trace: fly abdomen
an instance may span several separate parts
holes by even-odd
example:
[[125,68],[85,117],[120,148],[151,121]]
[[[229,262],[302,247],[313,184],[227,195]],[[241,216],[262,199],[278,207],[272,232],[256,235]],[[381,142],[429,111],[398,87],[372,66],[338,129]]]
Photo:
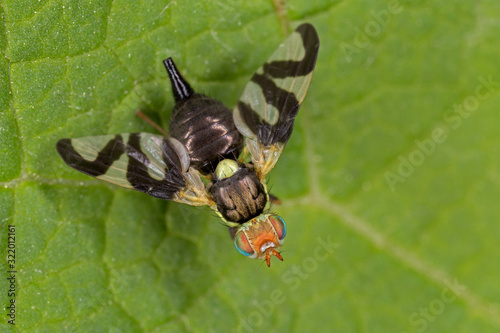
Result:
[[224,104],[218,101],[201,94],[194,93],[189,99],[176,103],[172,115],[169,131],[171,136],[180,141],[186,148],[189,152],[192,166],[201,172],[205,174],[213,172],[219,161],[227,158],[236,159],[240,153],[243,145],[243,138],[236,128],[234,124],[232,113]]
[[177,69],[172,59],[168,58],[164,63],[169,75],[176,104],[172,112],[171,121],[169,129],[170,135],[180,141],[185,147],[189,153],[192,167],[205,174],[212,173],[220,160],[227,159],[237,159],[243,147],[243,138],[234,123],[232,111],[219,101],[193,91],[193,90]]
[[265,208],[267,202],[267,198],[264,186],[258,178],[254,170],[245,166],[242,166],[230,177],[222,179],[214,179],[210,188],[210,192],[217,204],[217,209],[227,221],[239,223],[243,223],[261,214]]

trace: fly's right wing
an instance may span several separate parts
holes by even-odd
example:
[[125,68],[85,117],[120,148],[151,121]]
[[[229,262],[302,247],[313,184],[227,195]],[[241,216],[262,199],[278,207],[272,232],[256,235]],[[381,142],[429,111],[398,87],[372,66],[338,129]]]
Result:
[[140,191],[157,198],[179,202],[197,206],[204,205],[213,206],[213,200],[206,193],[205,186],[197,172],[189,167],[190,162],[189,155],[183,145],[177,139],[146,133],[124,133],[126,134],[94,136],[72,139],[61,139],[57,144],[58,153],[69,166],[83,173],[119,186]]

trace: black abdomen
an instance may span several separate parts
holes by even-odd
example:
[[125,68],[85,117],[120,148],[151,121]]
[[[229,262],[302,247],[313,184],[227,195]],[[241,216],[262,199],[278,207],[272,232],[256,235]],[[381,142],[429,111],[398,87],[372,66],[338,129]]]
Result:
[[225,105],[218,101],[201,94],[195,93],[188,99],[178,102],[173,109],[169,131],[171,136],[180,141],[186,148],[190,155],[191,165],[202,173],[207,174],[213,172],[219,161],[226,158],[233,159],[237,159],[243,147],[243,139],[241,135],[234,124],[232,112]]

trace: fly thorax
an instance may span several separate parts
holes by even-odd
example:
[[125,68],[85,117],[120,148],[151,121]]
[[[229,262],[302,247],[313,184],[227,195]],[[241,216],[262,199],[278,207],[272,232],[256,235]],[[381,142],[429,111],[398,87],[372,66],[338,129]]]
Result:
[[267,198],[265,186],[262,184],[252,166],[239,163],[235,160],[228,159],[220,161],[217,167],[210,188],[210,192],[216,202],[219,213],[229,222],[243,223],[261,214],[266,206]]

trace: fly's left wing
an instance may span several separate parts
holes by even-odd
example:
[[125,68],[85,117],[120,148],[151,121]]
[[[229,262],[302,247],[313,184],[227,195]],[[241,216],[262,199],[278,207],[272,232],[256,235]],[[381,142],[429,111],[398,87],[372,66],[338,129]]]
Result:
[[311,24],[306,23],[301,25],[289,36],[285,40],[271,56],[265,64],[258,69],[244,89],[243,94],[234,109],[233,116],[237,128],[246,138],[246,144],[251,154],[259,178],[263,180],[275,165],[285,145],[292,133],[294,121],[301,104],[304,99],[311,81],[319,48],[319,40],[316,30]]
[[94,136],[75,139],[61,139],[57,144],[57,151],[65,162],[71,167],[83,173],[119,186],[140,191],[161,199],[176,201],[193,205],[212,205],[211,200],[207,197],[203,183],[196,172],[189,167],[190,162],[189,155],[183,145],[177,139],[146,133],[124,133],[126,134]]

